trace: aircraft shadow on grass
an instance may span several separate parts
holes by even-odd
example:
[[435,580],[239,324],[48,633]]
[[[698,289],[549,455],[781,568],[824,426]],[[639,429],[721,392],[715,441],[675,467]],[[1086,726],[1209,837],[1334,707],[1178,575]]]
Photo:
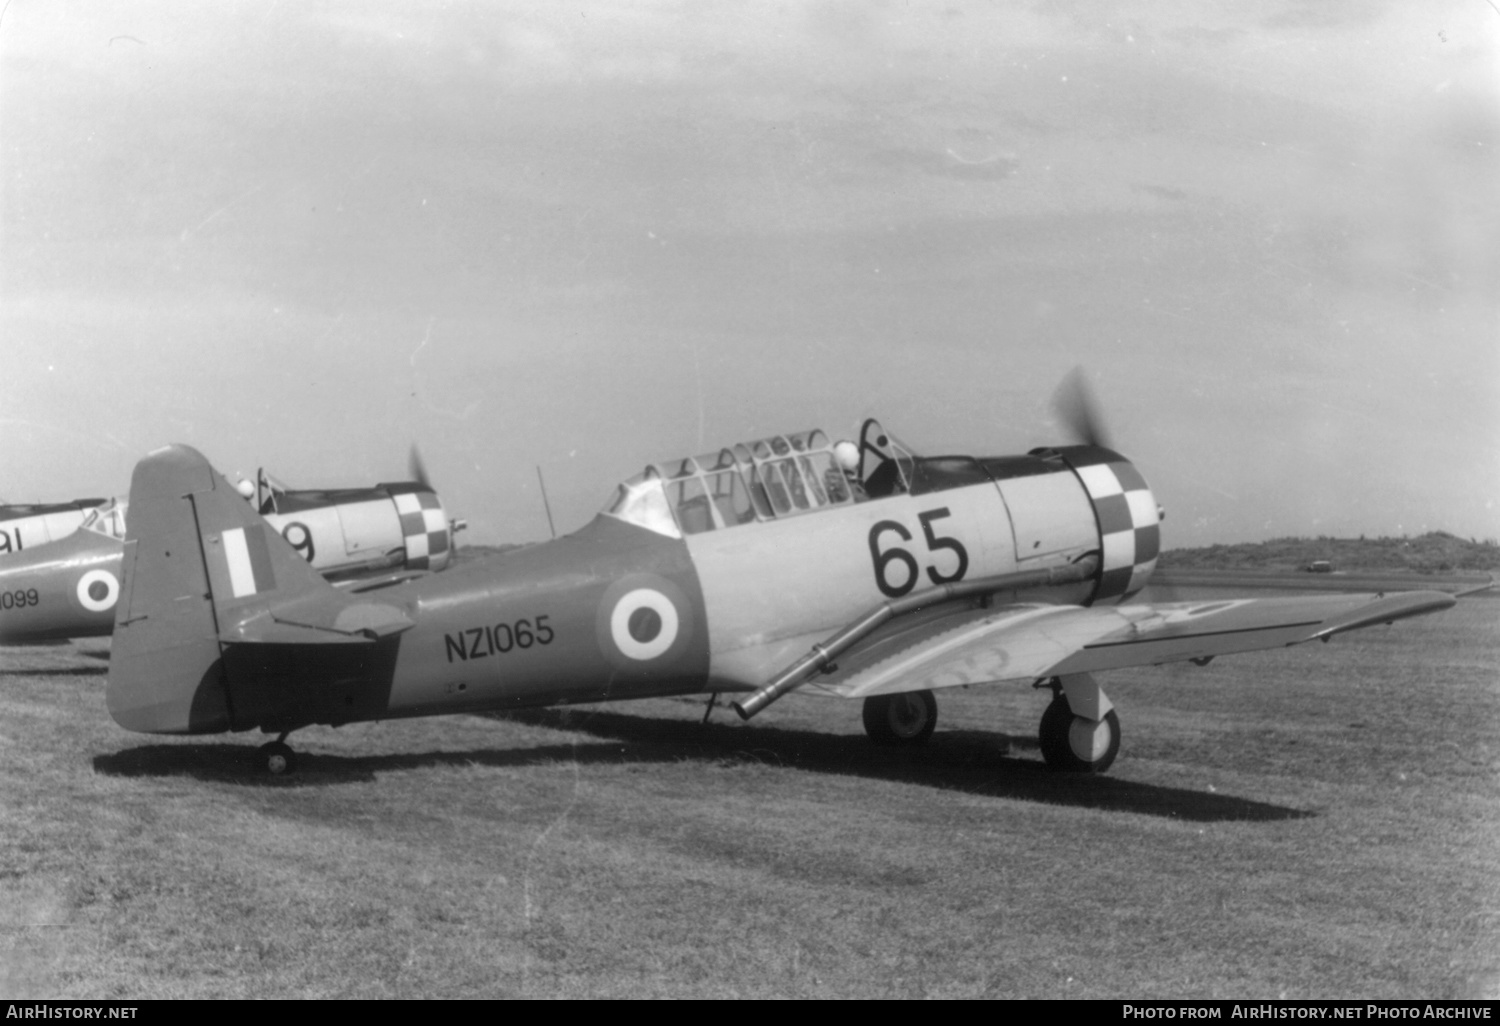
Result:
[[583,765],[754,762],[810,772],[857,776],[982,795],[1194,821],[1275,821],[1312,817],[1316,813],[1221,794],[1144,784],[1115,778],[1054,773],[1038,761],[1009,757],[1010,750],[1036,748],[1035,738],[976,731],[938,731],[923,748],[907,751],[873,746],[865,737],[772,727],[748,729],[738,725],[650,717],[593,709],[550,708],[498,714],[494,718],[588,736],[580,743],[367,756],[298,753],[298,771],[290,777],[269,777],[259,770],[252,746],[217,744],[143,745],[93,759],[96,772],[122,776],[160,776],[186,774],[203,780],[267,787],[317,787],[372,780],[377,773],[441,766],[517,767],[575,761]]
[[[67,676],[101,676],[107,674],[110,649],[82,650],[67,655],[90,660],[89,662],[75,662],[61,666],[31,667],[8,665],[0,669],[0,678],[32,676],[54,677]],[[55,642],[15,648],[0,645],[0,651],[8,657],[7,662],[14,658],[25,658],[26,649],[55,649],[65,647],[68,642]]]
[[12,668],[0,669],[0,677],[21,677],[25,676],[48,677],[86,677],[103,676],[108,673],[108,665],[98,666],[47,667],[39,668]]

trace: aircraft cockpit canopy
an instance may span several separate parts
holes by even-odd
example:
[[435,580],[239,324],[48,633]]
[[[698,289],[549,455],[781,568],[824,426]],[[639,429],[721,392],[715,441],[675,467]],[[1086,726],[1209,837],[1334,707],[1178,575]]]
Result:
[[123,539],[125,534],[125,516],[128,502],[117,499],[111,499],[106,503],[91,510],[80,524],[80,529],[90,530],[110,538]]
[[285,485],[270,475],[263,469],[258,469],[254,497],[254,504],[257,510],[262,516],[282,512],[281,506],[289,490]]
[[817,430],[774,436],[701,455],[652,464],[640,474],[621,484],[604,513],[672,537],[731,528],[742,524],[777,520],[857,501],[864,497],[858,486],[834,461],[833,443],[823,431]]

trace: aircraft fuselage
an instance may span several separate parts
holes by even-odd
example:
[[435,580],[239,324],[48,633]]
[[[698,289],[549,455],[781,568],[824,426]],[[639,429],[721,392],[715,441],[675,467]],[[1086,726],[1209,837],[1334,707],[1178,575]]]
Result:
[[50,643],[70,638],[109,635],[113,629],[120,588],[121,541],[87,530],[77,530],[59,540],[0,557],[0,644]]
[[[695,534],[670,536],[603,513],[574,534],[370,594],[372,599],[400,608],[414,625],[397,636],[361,645],[225,644],[222,699],[201,693],[186,732],[251,729],[286,730],[310,724],[703,692],[752,690],[815,641],[884,601],[936,584],[1070,563],[1101,549],[1098,505],[1077,471],[1059,459],[1037,460],[1012,477],[979,473],[935,483],[920,494],[903,493]],[[1085,603],[1101,589],[1097,579],[1029,595],[1038,601]],[[1156,551],[1128,560],[1110,600],[1143,583]]]

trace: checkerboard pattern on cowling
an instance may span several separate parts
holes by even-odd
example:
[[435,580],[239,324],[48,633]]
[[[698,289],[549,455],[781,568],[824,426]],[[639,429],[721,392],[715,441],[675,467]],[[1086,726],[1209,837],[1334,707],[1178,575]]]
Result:
[[395,494],[393,498],[399,517],[406,553],[407,567],[411,569],[428,569],[433,561],[444,563],[446,559],[436,559],[448,552],[449,542],[447,520],[437,496],[429,491],[415,491]]
[[1103,449],[1096,450],[1098,462],[1086,462],[1087,457],[1069,459],[1088,494],[1094,507],[1101,537],[1102,563],[1099,586],[1094,598],[1095,603],[1128,598],[1142,588],[1155,565],[1160,547],[1159,509],[1145,481],[1132,465],[1117,454]]

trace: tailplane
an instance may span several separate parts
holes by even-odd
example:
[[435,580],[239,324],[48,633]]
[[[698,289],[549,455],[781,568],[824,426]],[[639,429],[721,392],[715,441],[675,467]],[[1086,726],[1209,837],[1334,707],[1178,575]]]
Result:
[[125,538],[122,593],[117,606],[107,697],[110,714],[126,729],[159,733],[213,733],[265,724],[247,721],[247,676],[231,669],[245,661],[227,657],[237,644],[287,650],[287,646],[364,645],[397,634],[412,624],[401,609],[335,590],[276,533],[198,451],[186,446],[173,445],[153,452],[137,465],[132,479],[129,521]]

